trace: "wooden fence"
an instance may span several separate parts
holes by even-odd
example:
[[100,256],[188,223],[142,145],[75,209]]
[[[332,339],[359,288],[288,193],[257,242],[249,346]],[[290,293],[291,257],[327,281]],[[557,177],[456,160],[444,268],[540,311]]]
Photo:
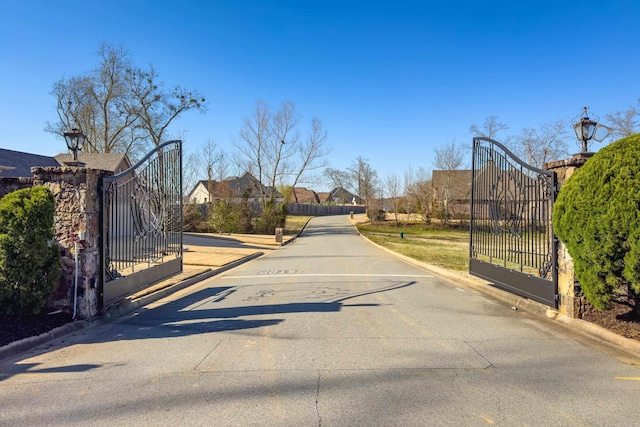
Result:
[[287,203],[288,213],[292,215],[326,216],[335,215],[347,215],[353,212],[355,214],[361,214],[366,213],[366,207],[358,205],[323,205]]

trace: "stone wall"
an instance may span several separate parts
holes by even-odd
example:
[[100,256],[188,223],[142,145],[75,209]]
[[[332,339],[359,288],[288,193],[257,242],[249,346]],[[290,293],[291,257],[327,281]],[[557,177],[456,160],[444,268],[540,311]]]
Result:
[[[77,314],[84,318],[94,318],[101,310],[100,281],[100,211],[101,207],[98,186],[100,177],[113,174],[107,171],[75,167],[62,166],[64,167],[36,167],[31,169],[34,176],[33,185],[42,185],[50,189],[54,196],[56,205],[54,221],[54,235],[60,246],[62,258],[62,274],[59,285],[50,304],[68,311],[74,310],[74,301],[76,270],[75,266],[76,248],[78,261]],[[76,241],[78,236],[84,237],[83,241]]]
[[[580,285],[575,276],[574,265],[573,261],[564,243],[559,242],[558,249],[558,292],[559,296],[558,307],[559,311],[569,317],[576,318],[582,317],[587,302],[583,295]],[[572,176],[574,172],[582,166],[591,157],[591,153],[579,153],[570,158],[552,162],[543,165],[544,169],[555,172],[557,176],[557,180],[560,187]]]
[[33,184],[33,177],[0,177],[0,199],[9,193],[22,189],[31,187]]

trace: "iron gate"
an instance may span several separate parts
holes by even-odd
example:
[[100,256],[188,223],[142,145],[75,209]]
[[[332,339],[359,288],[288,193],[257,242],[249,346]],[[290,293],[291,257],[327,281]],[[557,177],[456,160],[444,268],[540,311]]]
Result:
[[102,178],[100,183],[102,207],[101,213],[102,235],[102,303],[105,307],[127,295],[162,279],[182,271],[182,166],[181,141],[170,141],[158,146],[133,167],[114,176]]
[[506,147],[494,140],[479,137],[473,139],[470,243],[470,273],[494,283],[498,287],[557,308],[557,240],[554,234],[551,219],[552,210],[557,190],[555,173],[539,169],[526,164],[511,153]]

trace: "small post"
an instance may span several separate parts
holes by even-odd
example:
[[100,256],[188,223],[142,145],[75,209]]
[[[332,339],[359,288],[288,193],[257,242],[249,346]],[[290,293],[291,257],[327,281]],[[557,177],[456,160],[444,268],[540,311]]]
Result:
[[278,243],[282,244],[283,240],[283,229],[281,228],[276,228],[275,231],[275,239],[276,243]]

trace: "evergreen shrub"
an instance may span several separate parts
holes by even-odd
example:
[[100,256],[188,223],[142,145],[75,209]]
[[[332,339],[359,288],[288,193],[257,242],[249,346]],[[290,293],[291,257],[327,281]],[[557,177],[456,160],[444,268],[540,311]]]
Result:
[[53,195],[46,187],[35,186],[10,193],[0,200],[0,312],[10,315],[33,314],[40,312],[57,287],[61,272],[61,258],[58,244],[54,241],[53,227],[55,203]]
[[232,202],[224,200],[217,200],[212,207],[208,219],[208,223],[211,229],[220,233],[249,233],[253,230],[251,222],[252,212],[246,201],[238,202]]
[[640,133],[620,140],[604,147],[575,172],[562,187],[554,206],[553,215],[554,231],[565,244],[574,261],[575,273],[583,289],[585,297],[596,308],[602,310],[609,309],[616,294],[627,288],[636,300],[636,312],[639,308],[637,301],[640,290]]

